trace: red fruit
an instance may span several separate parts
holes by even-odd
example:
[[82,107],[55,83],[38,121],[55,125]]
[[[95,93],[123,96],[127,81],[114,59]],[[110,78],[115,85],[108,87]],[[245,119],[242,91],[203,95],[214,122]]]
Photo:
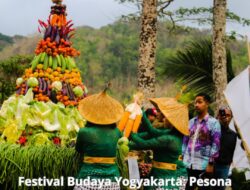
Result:
[[57,145],[60,145],[61,143],[61,139],[59,137],[55,137],[54,139],[53,137],[53,143]]
[[21,136],[19,139],[19,144],[24,145],[26,145],[24,144],[28,141],[27,140],[25,136]]

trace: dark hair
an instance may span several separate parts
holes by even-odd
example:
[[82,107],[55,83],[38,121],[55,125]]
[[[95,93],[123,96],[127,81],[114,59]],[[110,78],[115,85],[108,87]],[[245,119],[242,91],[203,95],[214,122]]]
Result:
[[232,111],[230,107],[226,105],[223,105],[219,107],[219,112],[218,113],[219,115],[221,110],[226,110],[230,111],[232,117],[233,115]]
[[87,121],[86,125],[84,126],[89,127],[91,127],[95,126],[102,127],[112,128],[112,129],[116,128],[116,123],[110,124],[105,125],[97,124]]
[[208,94],[204,93],[200,93],[196,95],[195,98],[200,97],[198,96],[202,97],[203,97],[203,98],[206,102],[211,103],[211,101],[212,101],[210,96]]
[[145,113],[146,113],[146,116],[150,115],[155,116],[156,116],[156,111],[152,108],[148,108]]

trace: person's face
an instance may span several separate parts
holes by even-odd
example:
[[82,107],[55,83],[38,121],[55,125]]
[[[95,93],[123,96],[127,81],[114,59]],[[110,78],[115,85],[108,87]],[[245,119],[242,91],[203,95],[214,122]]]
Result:
[[219,120],[222,125],[222,126],[227,127],[228,127],[230,123],[232,118],[232,114],[230,110],[226,109],[225,110],[225,115],[223,116],[222,117],[219,113],[218,118]]
[[167,118],[164,117],[163,119],[164,125],[165,128],[172,129],[173,127],[169,121],[168,122]]
[[156,116],[152,115],[148,115],[148,118],[151,123],[155,120]]
[[159,122],[163,122],[164,115],[163,115],[159,109],[157,109],[157,112],[156,117]]
[[195,99],[195,110],[200,114],[208,111],[208,109],[209,103],[206,101],[205,101],[204,97],[200,96],[197,96]]

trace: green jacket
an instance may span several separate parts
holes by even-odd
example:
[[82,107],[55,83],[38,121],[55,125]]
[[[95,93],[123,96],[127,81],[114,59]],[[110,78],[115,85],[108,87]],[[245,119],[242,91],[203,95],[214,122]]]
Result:
[[[83,162],[84,156],[95,157],[116,157],[116,148],[118,139],[121,137],[121,133],[115,124],[109,125],[98,125],[87,123],[85,127],[80,129],[77,137],[76,146],[76,150],[83,155],[82,160]],[[114,182],[114,177],[120,176],[118,168],[116,164],[99,164],[95,163],[95,164],[86,163],[82,162],[80,170],[77,177],[78,178],[86,179],[88,176],[92,179],[110,179]]]
[[[177,170],[167,170],[163,169],[153,168],[150,175],[157,179],[169,179],[173,178],[176,179],[180,177],[187,177],[186,169],[182,161],[178,159],[182,152],[181,147],[182,149],[182,139],[183,137],[181,133],[174,129],[160,128],[156,128],[152,127],[151,123],[147,118],[145,114],[143,114],[143,122],[147,131],[142,133],[134,134],[131,135],[132,140],[129,144],[130,149],[139,150],[146,150],[150,149],[153,150],[154,161],[161,162],[176,164],[177,166]],[[175,186],[171,186],[171,182],[169,186],[163,186],[166,188],[175,188]],[[148,189],[154,189],[152,187]]]

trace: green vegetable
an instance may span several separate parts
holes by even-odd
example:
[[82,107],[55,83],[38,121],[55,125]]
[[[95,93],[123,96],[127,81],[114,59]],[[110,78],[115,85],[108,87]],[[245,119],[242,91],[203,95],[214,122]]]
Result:
[[21,85],[24,81],[23,78],[17,78],[16,83],[17,86]]
[[[32,131],[40,129],[43,133],[53,134],[58,133],[58,135],[62,136],[62,143],[67,144],[71,139],[77,137],[75,136],[69,139],[69,133],[75,134],[79,131],[80,127],[84,126],[85,122],[78,110],[74,107],[65,107],[62,103],[55,104],[51,101],[47,102],[38,102],[33,100],[33,92],[31,87],[27,92],[25,96],[12,96],[7,100],[3,104],[0,113],[0,132],[3,133],[6,128],[14,123],[15,123],[15,128],[9,128],[5,132],[5,136],[9,135],[9,133],[14,133],[19,135],[12,139],[8,142],[15,142],[17,137],[20,137],[20,133],[28,127],[32,127]],[[45,143],[47,141],[40,141]],[[2,141],[5,138],[1,138]]]
[[2,138],[6,138],[7,140],[7,142],[14,143],[17,141],[20,135],[20,131],[19,133],[16,123],[13,121],[9,121],[8,125],[5,126],[7,126],[3,132],[2,137]]
[[27,84],[29,87],[34,87],[38,86],[39,83],[37,79],[38,78],[32,77],[28,79]]
[[81,97],[83,94],[83,89],[79,86],[75,87],[73,90],[74,94],[78,97]]
[[116,161],[120,172],[122,177],[127,179],[129,178],[129,174],[127,162],[127,158],[129,151],[128,143],[128,139],[125,137],[123,137],[118,140],[116,155],[117,159]]
[[37,133],[39,134],[35,134],[30,141],[30,144],[33,145],[39,146],[44,145],[48,144],[47,145],[52,144],[52,143],[49,139],[47,134],[45,133]]
[[62,83],[60,81],[56,81],[52,83],[52,87],[54,90],[61,91],[62,89]]
[[123,137],[119,139],[118,142],[119,145],[124,145],[122,144],[127,145],[128,145],[129,141],[127,137]]
[[74,148],[58,147],[49,145],[29,146],[19,147],[21,146],[16,144],[0,143],[0,186],[1,190],[37,190],[35,189],[44,190],[48,189],[57,190],[71,189],[66,184],[62,187],[47,187],[49,186],[32,187],[23,185],[18,187],[18,179],[21,175],[26,179],[37,179],[40,177],[46,176],[47,179],[54,179],[59,178],[62,176],[66,179],[70,176],[76,176],[79,170],[79,165],[81,157],[75,150]]

